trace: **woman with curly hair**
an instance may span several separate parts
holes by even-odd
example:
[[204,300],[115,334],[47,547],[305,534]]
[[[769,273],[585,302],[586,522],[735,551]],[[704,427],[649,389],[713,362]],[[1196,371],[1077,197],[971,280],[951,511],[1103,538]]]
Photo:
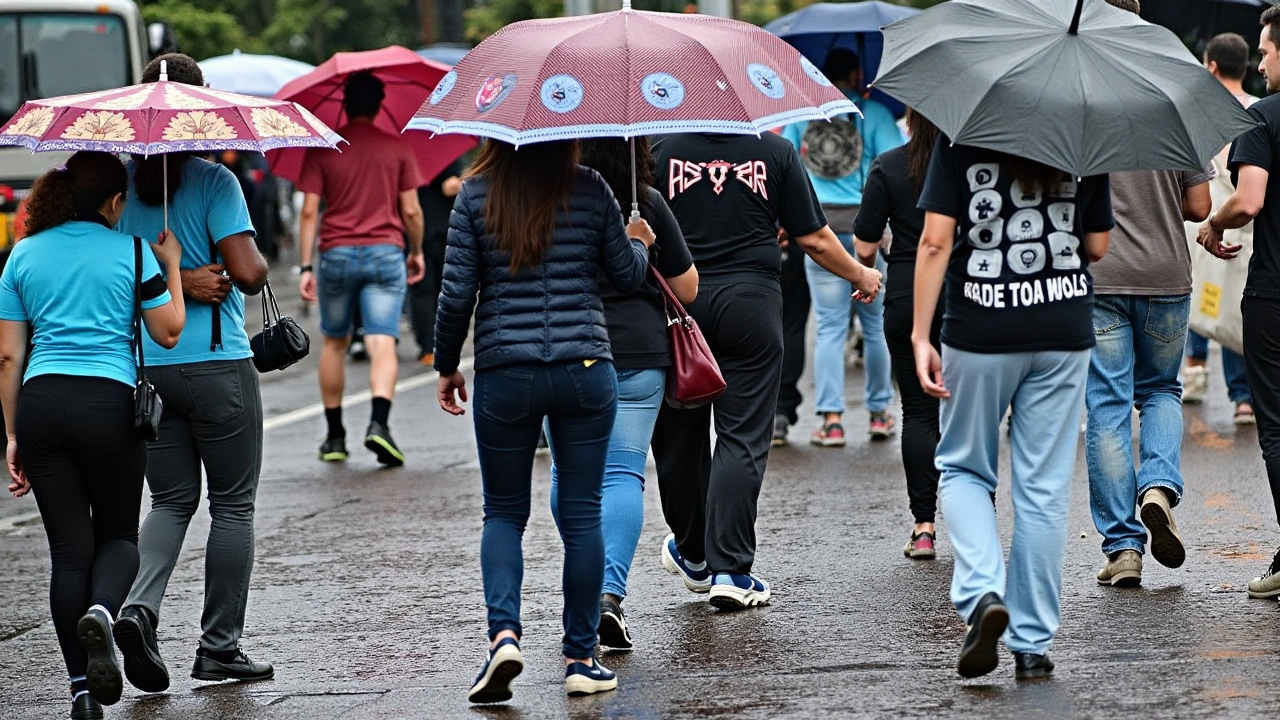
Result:
[[[123,687],[112,638],[113,622],[139,566],[138,525],[147,446],[134,430],[135,315],[138,305],[149,336],[159,346],[174,347],[186,321],[179,269],[181,246],[171,234],[162,234],[150,251],[139,240],[111,229],[124,211],[128,177],[119,159],[107,153],[80,152],[38,180],[28,198],[27,237],[15,247],[0,279],[0,400],[7,430],[6,458],[15,498],[33,490],[48,538],[52,565],[50,600],[52,619],[70,679],[73,719],[103,718],[102,707],[119,701]],[[33,330],[30,361],[23,376],[29,330]],[[157,256],[166,265],[163,278]]]

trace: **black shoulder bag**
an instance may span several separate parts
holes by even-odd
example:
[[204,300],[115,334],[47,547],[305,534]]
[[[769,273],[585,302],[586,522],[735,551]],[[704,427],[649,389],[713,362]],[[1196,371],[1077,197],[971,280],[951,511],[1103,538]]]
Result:
[[142,239],[135,236],[134,241],[135,296],[134,311],[134,343],[137,359],[137,377],[134,395],[134,423],[137,436],[148,442],[156,441],[158,435],[163,405],[158,393],[146,377],[143,346],[141,296]]
[[310,342],[308,335],[291,317],[281,315],[274,294],[268,280],[262,290],[263,330],[249,340],[255,368],[262,373],[287,368],[308,355]]

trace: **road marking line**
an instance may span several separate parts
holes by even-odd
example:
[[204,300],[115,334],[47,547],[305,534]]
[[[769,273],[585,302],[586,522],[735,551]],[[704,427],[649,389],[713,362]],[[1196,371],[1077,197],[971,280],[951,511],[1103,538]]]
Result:
[[[321,402],[274,416],[264,421],[263,426],[264,432],[289,425],[299,421],[323,415],[324,407]],[[438,373],[430,371],[399,381],[396,385],[397,394],[434,383],[438,377]],[[372,391],[364,390],[344,397],[340,406],[347,408],[356,404],[371,401]],[[467,372],[474,366],[474,359],[467,359],[459,364],[459,371]]]

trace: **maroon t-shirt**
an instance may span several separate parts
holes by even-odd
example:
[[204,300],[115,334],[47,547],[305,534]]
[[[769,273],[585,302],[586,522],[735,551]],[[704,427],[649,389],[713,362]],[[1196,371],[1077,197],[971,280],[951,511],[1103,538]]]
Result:
[[303,192],[319,194],[325,204],[320,227],[319,248],[321,252],[336,246],[393,244],[404,247],[404,226],[399,213],[399,193],[424,185],[413,151],[404,138],[386,133],[367,122],[352,122],[336,131],[351,144],[340,146],[340,152],[328,149],[313,149],[308,151],[297,188]]

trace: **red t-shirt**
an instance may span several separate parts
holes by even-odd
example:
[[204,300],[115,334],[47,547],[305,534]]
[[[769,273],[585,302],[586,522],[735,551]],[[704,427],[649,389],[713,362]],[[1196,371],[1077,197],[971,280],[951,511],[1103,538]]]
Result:
[[328,149],[308,150],[297,188],[303,192],[319,194],[325,203],[320,227],[319,248],[321,252],[336,246],[393,244],[404,247],[404,226],[399,213],[399,193],[424,186],[413,150],[404,138],[386,133],[368,122],[353,122],[339,129],[338,133],[349,142],[339,152]]

